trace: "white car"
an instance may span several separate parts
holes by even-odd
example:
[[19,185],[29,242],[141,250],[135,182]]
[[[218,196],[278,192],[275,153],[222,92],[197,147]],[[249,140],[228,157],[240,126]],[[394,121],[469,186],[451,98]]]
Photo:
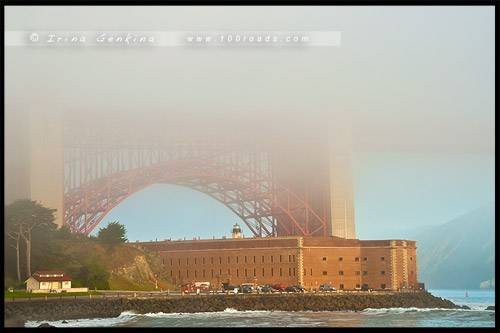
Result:
[[334,291],[338,290],[336,288],[326,284],[322,285],[320,285],[319,288],[320,291]]

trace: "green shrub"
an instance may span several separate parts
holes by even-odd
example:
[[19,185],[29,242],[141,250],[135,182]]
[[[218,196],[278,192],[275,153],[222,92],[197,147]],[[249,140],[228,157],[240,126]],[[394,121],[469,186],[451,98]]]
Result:
[[110,277],[110,273],[107,271],[106,267],[95,260],[91,260],[84,265],[81,270],[81,274],[83,285],[88,287],[90,289],[99,289],[103,290],[110,289],[108,281]]

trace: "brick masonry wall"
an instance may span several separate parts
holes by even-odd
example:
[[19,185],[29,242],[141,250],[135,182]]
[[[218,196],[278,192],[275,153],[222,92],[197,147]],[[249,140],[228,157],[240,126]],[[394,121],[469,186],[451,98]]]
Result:
[[279,237],[273,238],[228,239],[152,242],[138,244],[159,252],[166,270],[175,284],[183,284],[195,281],[206,281],[219,288],[225,283],[236,285],[245,283],[270,284],[281,284],[285,286],[301,285],[308,289],[316,289],[322,284],[329,284],[339,289],[355,289],[365,285],[378,289],[396,289],[417,283],[416,243],[412,241],[400,241],[380,240],[362,241],[354,239],[345,239],[330,237]]

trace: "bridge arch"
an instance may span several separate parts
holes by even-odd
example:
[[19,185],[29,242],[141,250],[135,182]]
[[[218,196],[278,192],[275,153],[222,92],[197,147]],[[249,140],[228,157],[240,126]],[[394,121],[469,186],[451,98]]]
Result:
[[[102,220],[110,211],[129,197],[153,184],[166,183],[187,187],[208,195],[226,206],[242,220],[253,234],[260,237],[275,236],[280,233],[291,234],[297,230],[302,234],[306,234],[307,228],[298,221],[295,214],[279,200],[277,189],[281,188],[281,192],[299,202],[302,200],[293,193],[278,185],[274,181],[253,171],[230,165],[223,165],[214,161],[184,160],[132,170],[106,179],[100,179],[86,186],[76,189],[68,197],[81,197],[79,201],[68,207],[65,223],[74,231],[89,234]],[[259,182],[253,181],[257,177]],[[319,229],[311,231],[316,233]]]
[[215,142],[205,141],[192,142],[178,141],[161,142],[153,141],[121,140],[93,142],[74,140],[76,134],[71,131],[64,153],[64,223],[74,232],[89,234],[113,208],[135,193],[153,184],[166,183],[184,186],[209,195],[226,206],[238,216],[255,236],[302,235],[326,236],[326,212],[319,213],[307,199],[307,184],[305,195],[285,182],[279,180],[275,153],[267,147],[256,144],[236,144],[230,141]]

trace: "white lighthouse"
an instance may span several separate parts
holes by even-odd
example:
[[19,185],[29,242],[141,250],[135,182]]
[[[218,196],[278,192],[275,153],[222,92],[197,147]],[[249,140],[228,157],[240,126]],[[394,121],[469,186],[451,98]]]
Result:
[[233,227],[232,232],[232,238],[241,238],[241,230],[240,226],[236,223]]

